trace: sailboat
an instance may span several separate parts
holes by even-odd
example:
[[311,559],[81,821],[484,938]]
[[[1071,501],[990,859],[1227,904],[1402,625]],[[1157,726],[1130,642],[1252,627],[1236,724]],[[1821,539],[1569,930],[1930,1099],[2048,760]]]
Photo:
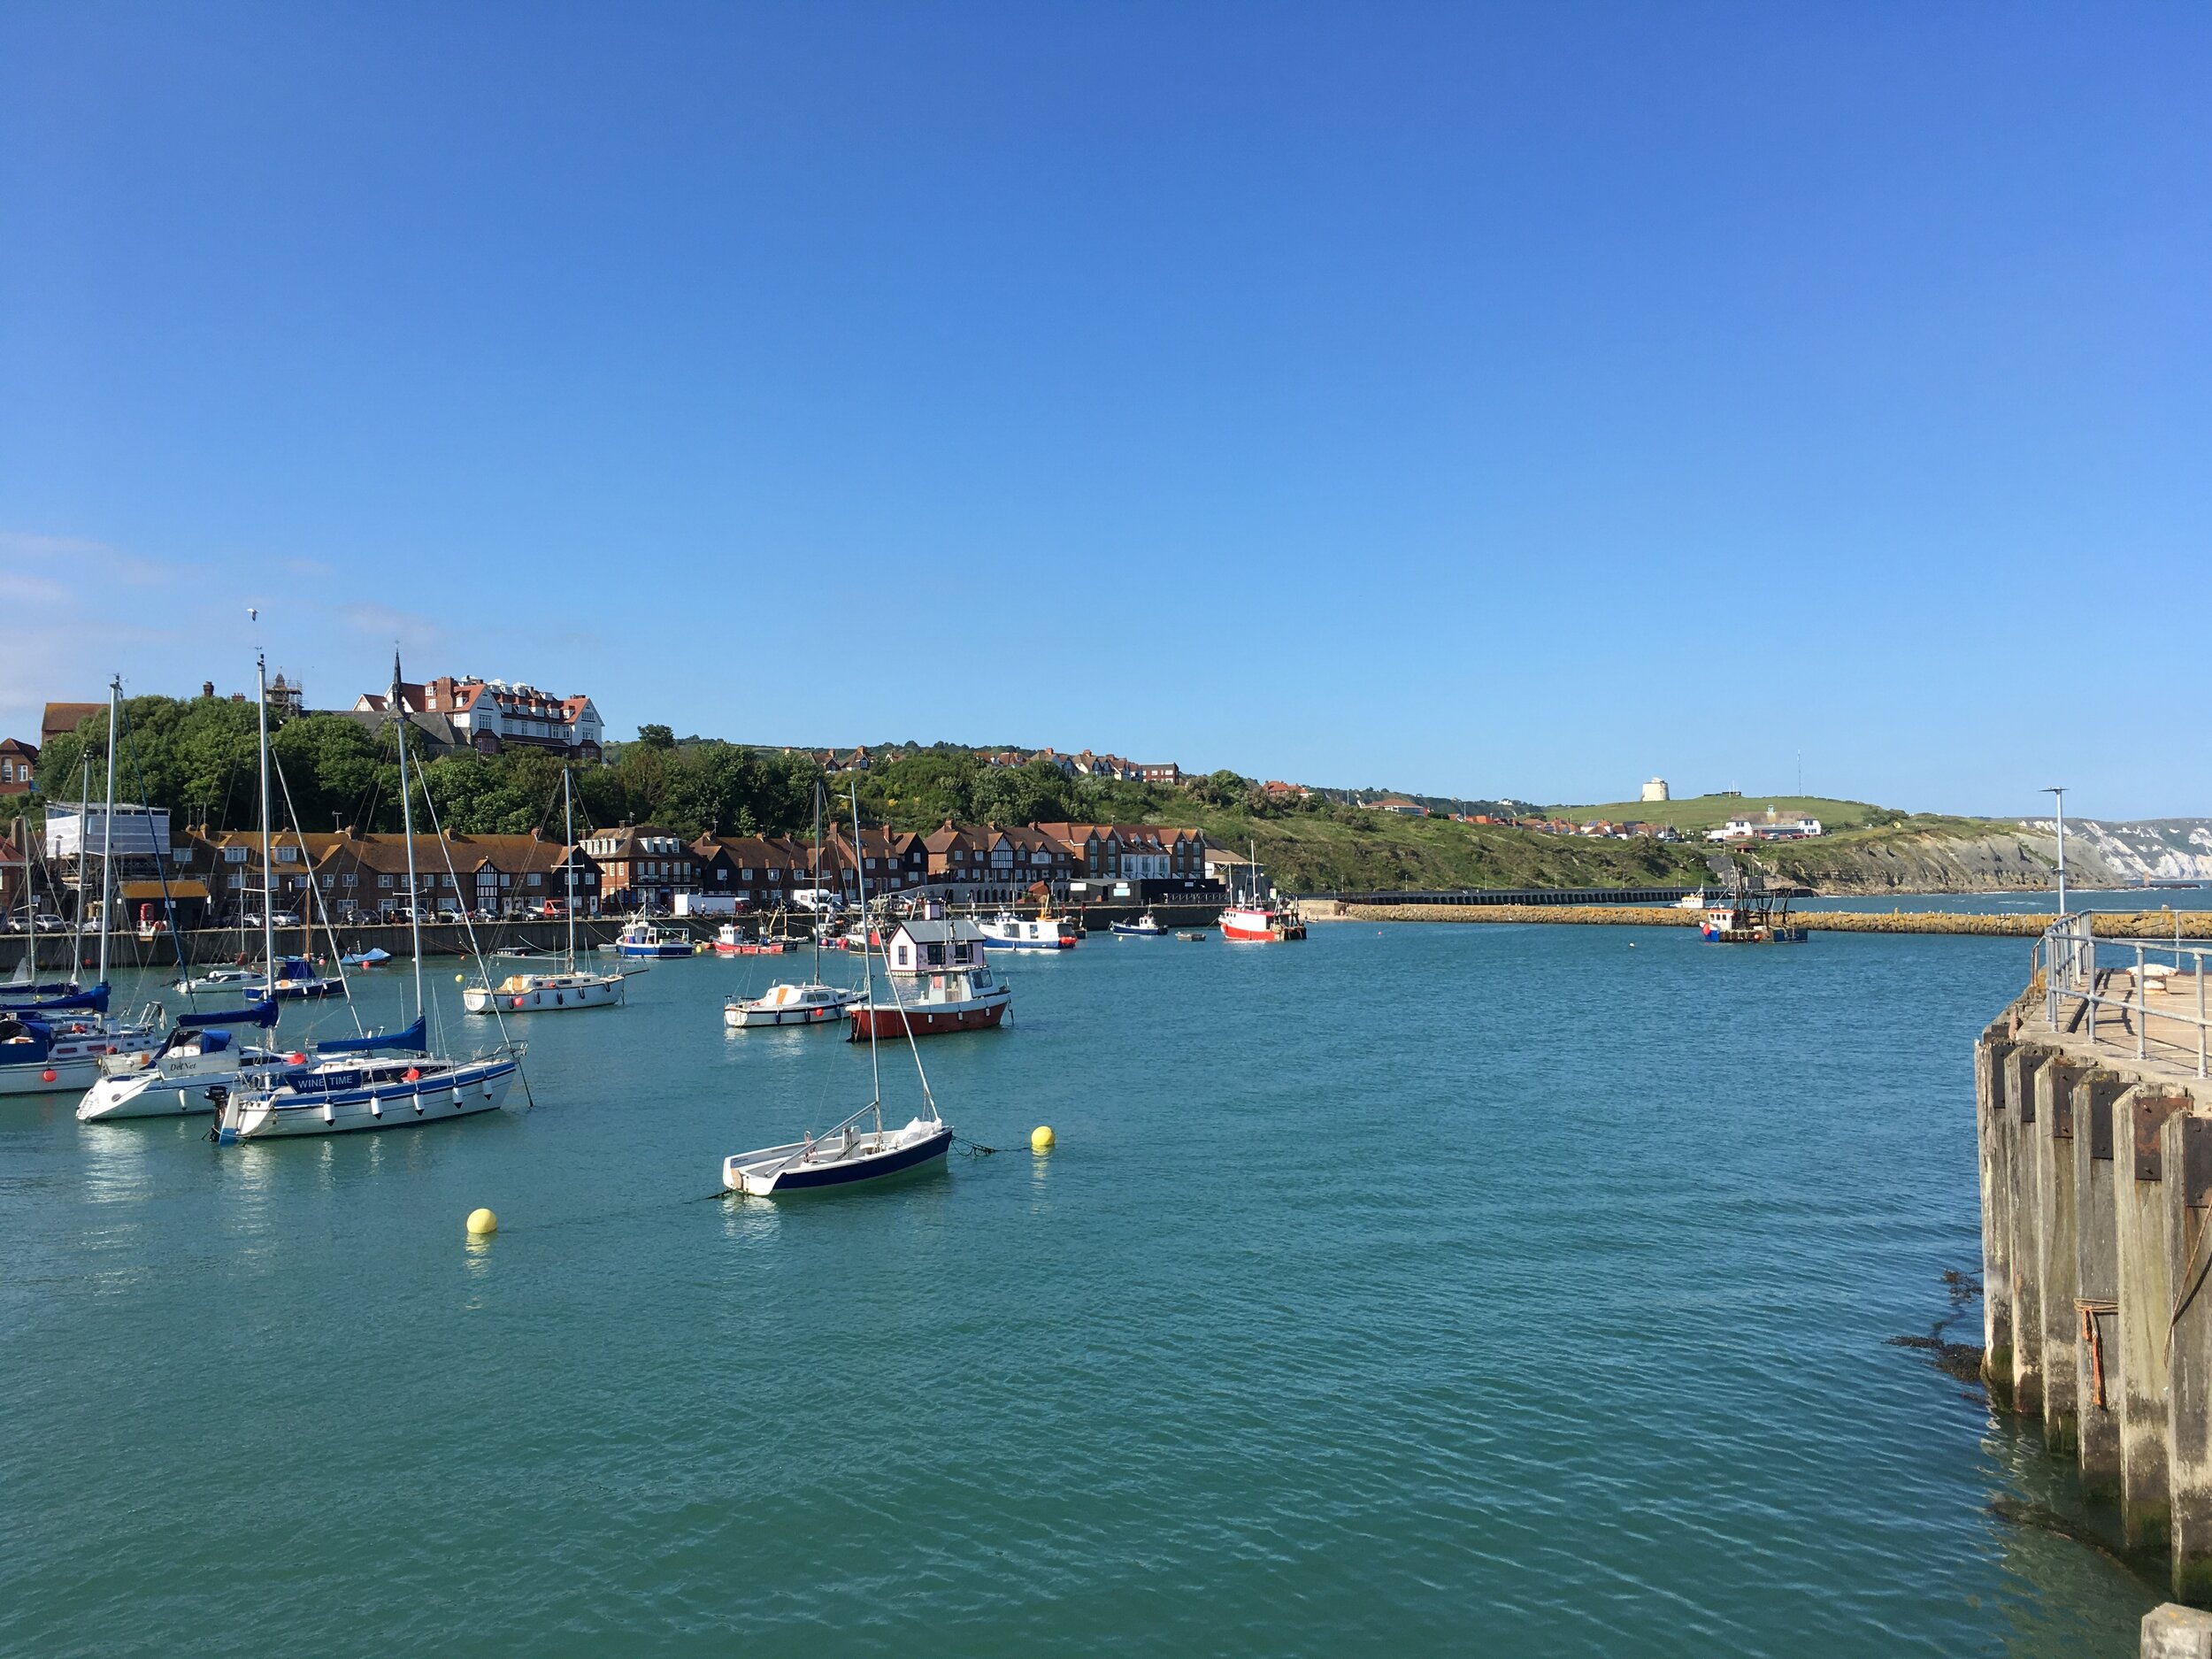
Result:
[[[113,890],[113,832],[116,734],[120,703],[120,677],[111,681],[106,804],[104,815],[97,982],[89,991],[69,991],[57,996],[39,997],[33,972],[33,996],[0,1009],[0,1095],[83,1090],[94,1083],[104,1058],[149,1055],[163,1040],[162,1027],[148,1019],[128,1020],[109,1015],[108,960]],[[78,867],[87,855],[79,818]],[[29,960],[35,964],[38,936],[32,933]]]
[[270,1087],[234,1095],[219,1108],[215,1135],[220,1144],[288,1135],[324,1134],[412,1125],[497,1110],[518,1073],[526,1045],[510,1041],[465,1058],[431,1054],[427,1036],[428,1014],[423,976],[418,879],[400,664],[396,653],[391,704],[398,723],[400,789],[407,868],[415,1013],[412,1023],[400,1031],[319,1044],[315,1063],[289,1071]]
[[[814,931],[812,978],[806,982],[778,982],[759,998],[730,998],[725,1004],[725,1025],[730,1029],[833,1024],[844,1020],[861,996],[859,990],[826,985],[820,974],[821,930]],[[820,890],[822,791],[819,782],[816,783],[813,883],[816,892]]]
[[[726,1189],[750,1196],[773,1196],[847,1186],[902,1173],[945,1158],[954,1131],[942,1122],[910,1030],[909,1042],[922,1090],[922,1111],[899,1129],[887,1130],[883,1120],[879,1047],[872,1027],[870,1041],[872,1089],[872,1102],[819,1137],[803,1136],[802,1141],[733,1155],[724,1161],[723,1179]],[[863,915],[867,904],[863,861],[856,861],[856,876]],[[853,800],[856,848],[861,844],[856,787]]]
[[[286,983],[311,982],[326,989],[288,994],[324,995],[346,989],[342,979],[323,980],[304,960],[287,959],[280,964],[276,997],[269,995],[265,976],[248,969],[229,970],[179,982],[188,995],[201,991],[241,991],[247,999],[242,1008],[180,1014],[159,1048],[148,1056],[107,1056],[75,1110],[82,1122],[213,1112],[233,1094],[271,1087],[305,1058],[268,1047],[243,1045],[240,1027],[267,1031],[278,1024],[277,999],[287,996]],[[265,657],[257,662],[259,695],[257,732],[262,855],[261,908],[266,959],[274,961],[273,822],[267,719]]]
[[563,768],[565,844],[572,852],[563,860],[566,877],[566,947],[562,971],[555,973],[521,972],[508,975],[495,987],[487,973],[482,982],[464,987],[463,1005],[471,1013],[541,1011],[616,1005],[624,1002],[625,974],[580,972],[576,965],[572,794],[568,770]]

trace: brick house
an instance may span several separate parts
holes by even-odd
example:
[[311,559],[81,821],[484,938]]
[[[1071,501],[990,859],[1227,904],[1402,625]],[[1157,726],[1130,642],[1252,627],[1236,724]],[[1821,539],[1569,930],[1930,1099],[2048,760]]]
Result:
[[649,906],[672,910],[676,894],[699,891],[699,857],[676,831],[656,826],[632,826],[626,823],[607,830],[595,830],[579,843],[598,867],[600,905],[604,911],[625,911]]
[[27,794],[32,787],[39,752],[38,748],[18,739],[0,740],[0,796]]

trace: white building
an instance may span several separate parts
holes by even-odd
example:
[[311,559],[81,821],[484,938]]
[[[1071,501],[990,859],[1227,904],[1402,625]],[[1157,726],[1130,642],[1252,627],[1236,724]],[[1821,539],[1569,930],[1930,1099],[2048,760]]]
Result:
[[1671,799],[1669,785],[1663,778],[1655,778],[1644,783],[1641,789],[1640,799],[1643,803],[1664,803]]
[[[595,760],[601,755],[604,726],[590,697],[581,694],[557,698],[524,683],[446,676],[421,684],[402,683],[398,688],[404,713],[443,716],[461,741],[486,754],[496,754],[511,744],[556,749],[572,757]],[[371,692],[356,700],[355,712],[388,711],[389,694]]]

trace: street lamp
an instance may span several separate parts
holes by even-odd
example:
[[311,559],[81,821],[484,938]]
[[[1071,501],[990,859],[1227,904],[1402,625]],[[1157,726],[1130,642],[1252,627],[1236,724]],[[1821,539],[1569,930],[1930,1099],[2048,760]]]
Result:
[[2062,917],[2066,912],[2066,886],[2063,798],[2066,790],[2064,787],[2047,787],[2041,792],[2053,794],[2055,802],[2058,864],[2057,895],[2059,912]]

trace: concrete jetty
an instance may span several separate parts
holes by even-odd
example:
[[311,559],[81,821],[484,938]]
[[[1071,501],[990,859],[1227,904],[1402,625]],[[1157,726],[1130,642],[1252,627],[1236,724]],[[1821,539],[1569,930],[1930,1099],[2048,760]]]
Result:
[[[1696,927],[1700,912],[1624,902],[1572,906],[1402,904],[1363,904],[1333,899],[1299,900],[1301,917],[1310,923],[1335,921]],[[2035,939],[2051,924],[2050,915],[1895,910],[1887,912],[1792,909],[1791,918],[1817,932],[1916,934],[1959,934]],[[2097,913],[2094,924],[2098,938],[2174,937],[2177,920],[2183,939],[2212,939],[2212,911],[2154,911]]]
[[2138,945],[2109,945],[2103,918],[2073,917],[2042,933],[2030,988],[1978,1037],[1975,1058],[1984,1282],[1984,1373],[1993,1408],[2036,1424],[2049,1451],[2076,1463],[2087,1498],[2116,1506],[2120,1534],[2130,1551],[2167,1555],[2177,1600],[2212,1605],[2212,1077],[2207,1076],[2206,949],[2174,947],[2168,923]]

